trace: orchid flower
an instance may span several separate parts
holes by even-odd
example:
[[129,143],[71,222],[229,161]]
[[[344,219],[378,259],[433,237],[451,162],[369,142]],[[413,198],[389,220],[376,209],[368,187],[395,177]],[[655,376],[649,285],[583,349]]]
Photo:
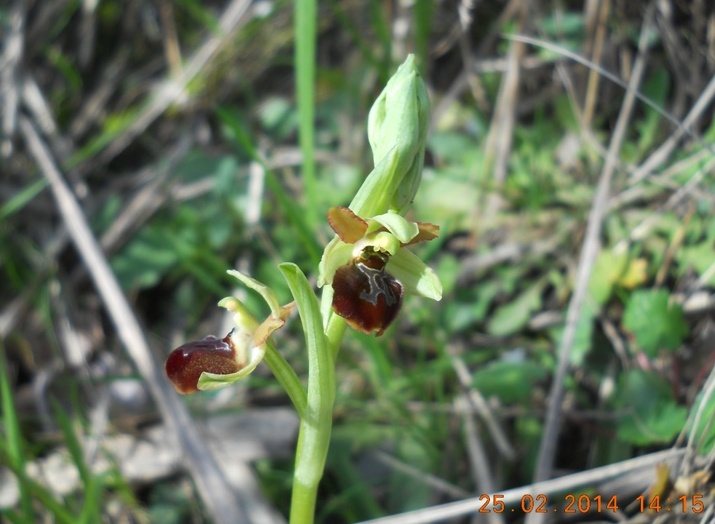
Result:
[[398,213],[390,212],[364,220],[346,207],[332,207],[328,213],[328,221],[337,236],[327,245],[320,263],[318,286],[330,285],[333,289],[332,307],[334,311],[356,330],[369,334],[381,335],[397,316],[401,306],[403,294],[414,294],[435,300],[441,300],[442,287],[437,275],[416,256],[404,247],[439,237],[439,227],[433,224],[408,221]]
[[218,389],[243,378],[252,372],[263,359],[266,351],[266,342],[273,332],[284,325],[293,305],[280,306],[274,291],[258,281],[231,269],[228,273],[235,277],[245,285],[261,294],[272,312],[261,324],[236,297],[226,297],[217,304],[234,313],[234,328],[222,339],[212,336],[207,337],[199,341],[189,342],[172,351],[165,363],[166,374],[178,392],[182,394],[188,394],[203,390]]

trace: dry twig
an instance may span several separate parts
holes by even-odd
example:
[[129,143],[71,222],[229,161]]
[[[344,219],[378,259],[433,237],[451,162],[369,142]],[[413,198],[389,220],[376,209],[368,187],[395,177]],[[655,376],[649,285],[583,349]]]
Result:
[[[608,482],[619,481],[618,486],[628,486],[629,490],[644,490],[651,484],[655,465],[662,464],[675,465],[684,457],[685,449],[670,449],[583,472],[500,492],[505,506],[519,508],[523,497],[530,493],[538,493],[550,497],[563,493],[572,493],[580,488],[596,486],[599,493],[618,493],[616,487],[600,488]],[[366,521],[360,524],[431,524],[472,514],[485,504],[485,495],[464,500],[383,518]],[[488,494],[490,502],[495,494]],[[491,510],[491,504],[484,507]]]
[[[582,248],[575,286],[568,308],[565,330],[559,351],[557,371],[553,381],[536,469],[535,480],[540,481],[549,478],[551,473],[561,421],[560,411],[565,387],[564,383],[569,365],[571,351],[575,338],[578,322],[587,293],[588,284],[599,247],[599,240],[603,219],[608,208],[608,200],[611,181],[615,170],[615,159],[621,146],[634,105],[635,98],[631,93],[635,92],[645,69],[645,59],[647,48],[647,39],[653,20],[653,8],[651,5],[643,24],[639,41],[639,52],[629,84],[630,88],[627,93],[613,134],[604,166],[600,176],[589,218],[587,229]],[[539,517],[535,513],[527,516],[527,522],[536,522]]]
[[51,154],[28,118],[22,117],[19,122],[21,131],[29,151],[43,174],[49,181],[60,213],[71,238],[84,262],[119,336],[150,391],[160,410],[171,435],[176,439],[184,452],[186,463],[209,510],[217,523],[231,523],[248,519],[253,522],[274,522],[276,518],[265,504],[260,505],[261,498],[255,486],[249,497],[245,491],[236,493],[226,481],[214,458],[205,445],[185,406],[173,390],[154,360],[141,328],[128,303],[97,241],[94,237],[80,206],[56,166]]

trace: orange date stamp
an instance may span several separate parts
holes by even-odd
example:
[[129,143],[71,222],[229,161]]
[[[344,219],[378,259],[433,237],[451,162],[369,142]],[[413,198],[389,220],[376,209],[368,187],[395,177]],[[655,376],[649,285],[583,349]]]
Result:
[[[520,497],[520,503],[515,504],[508,507],[504,500],[505,495],[495,494],[483,494],[478,497],[479,503],[478,513],[503,513],[507,512],[542,513],[583,514],[589,513],[616,512],[625,508],[627,504],[621,505],[616,494],[611,496],[580,494],[567,494],[559,497],[542,494],[525,494]],[[704,512],[705,506],[702,493],[674,497],[648,496],[642,495],[630,500],[628,506],[632,504],[642,513],[660,513],[677,512],[698,514]]]

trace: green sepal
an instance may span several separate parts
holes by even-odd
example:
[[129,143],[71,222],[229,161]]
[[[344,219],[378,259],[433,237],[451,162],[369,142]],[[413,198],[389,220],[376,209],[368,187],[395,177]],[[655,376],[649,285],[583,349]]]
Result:
[[246,286],[260,294],[264,299],[270,308],[273,316],[276,317],[281,317],[281,308],[276,294],[272,289],[260,282],[236,270],[228,270],[227,273],[235,277]]
[[437,274],[419,258],[407,249],[400,249],[389,261],[386,267],[386,271],[393,275],[403,286],[406,294],[414,294],[437,301],[441,300],[442,296],[442,285]]
[[398,153],[396,147],[386,155],[373,169],[368,175],[348,207],[358,216],[367,217],[386,212],[390,207],[391,197],[395,192],[401,178],[394,176],[398,164]]

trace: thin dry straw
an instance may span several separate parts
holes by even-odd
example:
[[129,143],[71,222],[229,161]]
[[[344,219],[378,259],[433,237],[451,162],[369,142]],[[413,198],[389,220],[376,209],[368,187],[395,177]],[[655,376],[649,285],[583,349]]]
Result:
[[[686,454],[684,449],[669,449],[629,460],[550,480],[516,488],[500,491],[505,508],[518,508],[528,495],[543,494],[551,499],[559,494],[573,492],[585,486],[598,486],[614,479],[622,479],[631,474],[652,468],[657,464],[667,463],[672,467]],[[477,513],[480,508],[495,510],[491,503],[484,507],[485,500],[494,501],[495,494],[485,494],[468,499],[363,522],[362,524],[429,524]]]
[[[599,247],[599,240],[603,219],[608,209],[608,199],[611,179],[615,171],[615,161],[622,143],[633,108],[636,91],[635,87],[640,81],[645,70],[646,38],[652,24],[654,11],[652,3],[642,27],[639,43],[639,51],[624,101],[614,131],[599,181],[588,221],[587,230],[582,246],[575,287],[569,304],[563,338],[559,349],[558,364],[551,391],[536,467],[535,481],[547,480],[551,475],[561,423],[561,406],[564,393],[564,383],[569,366],[570,358],[579,318],[587,296],[588,284]],[[543,515],[534,514],[527,515],[526,522],[529,524],[543,521]]]
[[[558,45],[524,35],[502,35],[506,39],[525,43],[548,50],[561,55],[580,64],[593,69],[612,82],[621,87],[628,93],[659,113],[683,134],[688,135],[699,143],[702,147],[715,154],[715,147],[705,141],[685,125],[690,122],[690,115],[682,122],[651,99],[644,95],[617,76],[597,64],[578,54]],[[705,92],[715,91],[715,75],[708,85]],[[695,114],[698,108],[694,107],[690,114]],[[709,97],[701,97],[707,99]]]

